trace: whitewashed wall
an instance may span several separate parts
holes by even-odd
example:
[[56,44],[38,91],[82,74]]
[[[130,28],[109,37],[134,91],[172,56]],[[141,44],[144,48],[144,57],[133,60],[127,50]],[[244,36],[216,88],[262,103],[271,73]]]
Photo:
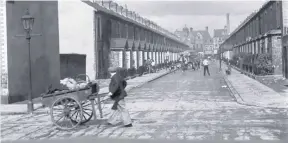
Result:
[[94,31],[93,33],[94,27],[93,19],[94,13],[94,9],[88,5],[80,1],[66,1],[62,0],[64,1],[59,1],[59,7],[58,5],[59,15],[59,32],[60,54],[69,54],[73,53],[80,54],[86,54],[86,73],[91,79],[95,79],[95,68],[94,63],[95,59],[94,54]]
[[226,51],[223,53],[223,57],[231,60],[233,55],[233,52],[231,51]]

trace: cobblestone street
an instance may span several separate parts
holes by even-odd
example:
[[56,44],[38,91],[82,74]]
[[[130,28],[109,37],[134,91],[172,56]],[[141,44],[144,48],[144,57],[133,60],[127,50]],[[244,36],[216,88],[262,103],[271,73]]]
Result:
[[203,69],[196,71],[188,71],[184,73],[177,71],[140,87],[131,90],[126,100],[128,109],[130,111],[133,121],[133,128],[124,128],[120,126],[112,127],[105,125],[105,120],[108,116],[111,104],[106,104],[104,110],[104,118],[99,121],[92,121],[81,127],[76,130],[70,131],[61,131],[56,129],[52,124],[50,120],[50,116],[46,114],[34,115],[5,115],[1,116],[1,135],[2,141],[25,139],[44,139],[89,136],[116,138],[157,139],[163,138],[170,139],[201,140],[275,140],[287,140],[288,132],[288,120],[287,109],[274,109],[262,108],[237,104],[227,88],[222,76],[215,65],[211,65],[210,70],[211,76],[203,76]]

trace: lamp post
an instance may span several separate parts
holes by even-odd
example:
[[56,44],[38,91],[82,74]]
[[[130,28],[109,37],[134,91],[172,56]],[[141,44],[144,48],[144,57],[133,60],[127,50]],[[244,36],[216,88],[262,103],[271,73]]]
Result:
[[22,20],[23,27],[26,33],[26,35],[25,35],[28,45],[28,57],[29,73],[29,82],[28,99],[27,108],[29,113],[32,113],[34,109],[33,105],[32,96],[32,76],[31,71],[32,73],[31,64],[31,47],[30,43],[31,37],[31,32],[33,27],[34,21],[34,17],[31,16],[28,9],[27,8],[25,15],[21,17],[21,22]]
[[28,57],[29,75],[29,83],[28,98],[27,96],[28,101],[27,105],[27,109],[29,113],[32,113],[34,108],[33,109],[32,94],[32,79],[31,58],[31,50],[30,43],[31,37],[37,36],[41,36],[41,34],[32,34],[32,30],[34,22],[34,17],[31,16],[28,9],[26,9],[25,15],[21,17],[21,21],[24,29],[26,33],[25,35],[17,35],[14,37],[25,37],[26,41],[27,39],[28,47]]
[[220,73],[222,69],[222,55],[221,57],[222,53],[222,49],[220,45],[219,48],[219,63],[220,67],[219,69]]

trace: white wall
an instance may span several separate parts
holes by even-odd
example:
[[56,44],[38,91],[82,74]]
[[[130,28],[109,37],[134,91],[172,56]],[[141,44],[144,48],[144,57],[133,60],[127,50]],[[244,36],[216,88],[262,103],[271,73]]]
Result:
[[65,1],[60,0],[58,9],[59,11],[59,32],[60,54],[71,54],[69,53],[86,54],[86,73],[91,79],[95,79],[94,56],[94,31],[93,33],[94,25],[93,20],[94,13],[94,9],[88,5],[80,1]]
[[223,53],[223,57],[231,60],[233,55],[232,51],[226,51]]

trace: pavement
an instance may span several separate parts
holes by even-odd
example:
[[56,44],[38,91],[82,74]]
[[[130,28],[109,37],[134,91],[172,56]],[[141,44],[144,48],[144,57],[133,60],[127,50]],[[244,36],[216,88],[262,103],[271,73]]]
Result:
[[[210,67],[211,76],[203,76],[203,70],[183,72],[179,71],[167,75],[144,85],[138,88],[134,88],[129,91],[126,100],[127,107],[133,120],[133,127],[129,128],[125,128],[121,126],[109,126],[105,124],[111,110],[112,103],[107,103],[103,108],[104,118],[91,121],[84,125],[77,128],[78,129],[67,131],[59,130],[51,123],[49,114],[19,115],[7,115],[1,116],[1,135],[2,141],[17,141],[40,139],[44,142],[48,139],[56,139],[60,142],[66,142],[70,140],[81,142],[91,142],[91,137],[117,139],[135,139],[139,140],[152,139],[161,140],[165,139],[172,140],[206,140],[231,141],[248,140],[252,141],[263,140],[278,140],[287,142],[288,138],[288,114],[287,109],[281,108],[270,108],[250,106],[239,104],[228,88],[222,73],[219,71],[216,63]],[[57,139],[65,139],[60,141]]]
[[[160,71],[156,73],[146,74],[139,77],[134,78],[127,81],[128,83],[126,90],[128,91],[136,87],[140,87],[142,85],[146,83],[157,79],[169,73],[169,71],[165,70],[160,70]],[[22,101],[24,102],[21,102],[13,104],[1,104],[0,107],[1,107],[0,110],[1,115],[8,115],[23,114],[27,114],[27,106],[26,101]],[[40,98],[33,99],[33,100],[35,112],[34,110],[34,114],[42,114],[45,112],[47,112],[47,110],[43,110],[41,100],[41,98]],[[106,79],[104,80],[100,80],[96,82],[98,82],[100,86],[100,90],[99,94],[109,93],[108,87],[110,82],[110,79]],[[102,98],[105,100],[109,98],[107,95],[106,97]]]
[[[232,74],[224,78],[228,85],[231,90],[231,91],[239,103],[254,106],[272,108],[284,108],[288,109],[288,90],[284,91],[287,93],[284,93],[280,94],[272,89],[256,80],[253,79],[249,77],[244,74],[241,74],[239,71],[232,68]],[[223,74],[225,69],[227,69],[227,65],[223,63]]]
[[[155,139],[124,139],[102,138],[90,136],[86,136],[84,137],[71,138],[61,139],[57,139],[39,140],[32,140],[22,141],[24,140],[18,141],[14,141],[14,143],[52,143],[50,142],[57,143],[61,143],[66,142],[73,143],[77,143],[85,141],[85,143],[93,143],[97,142],[102,143],[180,143],[178,142],[185,143],[228,143],[250,143],[248,142],[255,143],[262,143],[266,141],[227,141],[219,140],[221,141],[213,140],[207,140],[203,141],[199,140],[192,140],[194,141],[188,140],[181,140]],[[284,141],[274,141],[274,143],[287,143]]]

